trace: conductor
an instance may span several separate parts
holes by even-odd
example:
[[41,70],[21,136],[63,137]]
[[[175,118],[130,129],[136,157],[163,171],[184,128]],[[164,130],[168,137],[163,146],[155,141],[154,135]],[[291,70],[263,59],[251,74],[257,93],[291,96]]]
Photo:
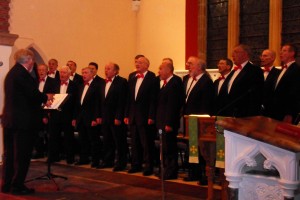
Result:
[[2,122],[3,123],[4,141],[4,151],[1,192],[6,193],[10,193],[18,195],[24,195],[34,193],[35,189],[27,188],[24,183],[29,167],[34,138],[35,137],[33,128],[37,126],[41,110],[41,104],[51,105],[53,95],[48,94],[48,95],[41,93],[36,86],[36,83],[30,74],[33,66],[34,59],[34,55],[32,51],[23,49],[21,49],[16,52],[14,56],[16,63],[7,74],[4,83],[4,89],[5,97]]

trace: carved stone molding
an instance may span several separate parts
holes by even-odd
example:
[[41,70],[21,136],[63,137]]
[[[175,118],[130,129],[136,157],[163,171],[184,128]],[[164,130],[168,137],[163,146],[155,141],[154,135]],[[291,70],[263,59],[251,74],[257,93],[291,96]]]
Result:
[[19,36],[15,34],[5,33],[0,33],[0,45],[11,46],[13,46],[15,42],[18,37]]

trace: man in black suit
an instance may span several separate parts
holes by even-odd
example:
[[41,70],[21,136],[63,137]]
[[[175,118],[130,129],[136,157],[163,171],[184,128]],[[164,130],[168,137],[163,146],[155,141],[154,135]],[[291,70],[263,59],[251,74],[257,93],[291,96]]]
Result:
[[274,93],[270,107],[270,115],[272,118],[290,123],[298,123],[296,119],[298,114],[300,111],[300,70],[300,66],[295,62],[295,58],[297,54],[297,48],[292,44],[286,44],[282,46],[280,54],[282,64],[282,68],[281,72],[276,81],[275,85],[275,89]]
[[[105,168],[114,166],[113,171],[121,171],[125,170],[127,163],[127,154],[128,150],[127,143],[126,133],[123,120],[124,119],[125,103],[124,99],[126,99],[127,93],[127,80],[124,78],[118,75],[119,71],[119,67],[117,64],[109,62],[105,67],[106,84],[102,84],[101,89],[101,103],[100,122],[102,130],[103,138],[103,162],[100,166],[100,168]],[[116,157],[116,163],[114,162]]]
[[82,73],[84,84],[79,87],[79,92],[75,107],[75,116],[72,121],[72,125],[75,127],[76,125],[79,132],[80,152],[80,157],[79,161],[74,164],[77,165],[82,165],[90,163],[89,156],[91,151],[92,162],[91,167],[95,168],[99,167],[100,156],[101,150],[101,145],[100,138],[97,126],[100,121],[100,117],[99,110],[101,96],[100,89],[101,85],[95,82],[93,74],[91,68],[87,67],[82,69]]
[[[78,89],[77,84],[70,80],[69,79],[71,72],[70,68],[67,66],[62,66],[59,72],[60,74],[60,84],[57,84],[55,88],[55,94],[68,94],[66,101],[64,101],[59,110],[50,110],[49,129],[49,162],[54,162],[60,160],[60,155],[61,151],[60,147],[62,146],[66,156],[66,160],[67,164],[74,164],[74,130],[72,126],[72,121],[74,113],[75,102],[77,98]],[[61,135],[62,131],[64,133],[63,138]]]
[[213,114],[219,116],[227,116],[226,111],[226,107],[228,104],[228,99],[227,84],[230,77],[229,75],[233,66],[233,62],[230,59],[226,58],[221,58],[218,63],[218,68],[220,75],[220,77],[214,81],[214,91],[215,89],[214,95],[215,93],[214,102],[214,110]]
[[[48,111],[44,109],[41,113],[41,116],[40,116],[42,120],[39,126],[35,127],[37,128],[37,135],[35,145],[35,153],[32,158],[42,158],[46,152],[47,148],[47,137],[44,132],[45,130],[46,132],[48,125]],[[37,66],[37,72],[38,76],[37,78],[39,91],[46,94],[49,93],[54,94],[57,83],[54,79],[48,76],[47,77],[48,70],[48,66],[44,64],[41,64]]]
[[45,103],[50,106],[53,95],[48,95],[41,93],[38,89],[34,78],[30,75],[33,65],[34,55],[32,51],[21,49],[16,52],[14,56],[16,63],[8,73],[5,79],[4,84],[5,99],[2,119],[2,123],[4,130],[4,150],[1,191],[4,193],[12,192],[14,194],[29,194],[34,193],[34,189],[27,188],[24,183],[29,167],[31,155],[34,143],[34,127],[38,125],[40,120],[41,105]]
[[104,79],[97,75],[98,68],[98,64],[94,62],[90,62],[88,66],[91,70],[92,72],[94,81],[98,84],[102,84],[104,83]]
[[125,124],[129,125],[131,135],[132,139],[132,160],[131,167],[127,173],[134,173],[142,171],[142,164],[144,160],[145,166],[143,173],[144,177],[153,174],[154,146],[155,130],[155,126],[154,122],[156,109],[156,101],[158,89],[156,86],[157,80],[154,73],[148,70],[150,64],[148,59],[145,57],[139,57],[135,63],[136,71],[130,74],[128,80],[129,90],[127,103],[124,120]]
[[174,68],[172,63],[166,60],[162,62],[159,68],[159,76],[163,83],[161,86],[158,96],[157,110],[156,115],[156,126],[158,130],[162,130],[163,136],[162,134],[163,139],[162,141],[163,147],[164,169],[163,179],[166,180],[173,179],[177,179],[178,173],[178,160],[177,139],[178,129],[180,125],[180,112],[183,102],[184,98],[183,89],[183,85],[180,77],[173,74]]
[[260,67],[254,65],[249,61],[251,54],[251,50],[249,46],[242,44],[235,46],[232,55],[233,61],[235,66],[230,75],[231,77],[227,85],[228,89],[228,104],[230,105],[226,111],[228,112],[228,116],[237,117],[243,117],[260,115],[261,111],[261,106],[263,93],[264,79],[263,72]]
[[265,81],[264,82],[263,98],[262,107],[262,115],[269,117],[272,117],[270,113],[272,112],[270,105],[272,103],[272,99],[274,94],[276,82],[279,75],[281,71],[279,69],[275,68],[274,63],[276,57],[276,53],[269,49],[267,49],[262,52],[261,57],[261,65],[263,68]]
[[58,84],[60,81],[60,79],[58,69],[57,71],[58,65],[58,61],[55,59],[50,59],[48,62],[49,69],[48,74],[49,77],[54,78],[57,82]]
[[76,62],[69,60],[66,65],[70,68],[71,72],[70,78],[69,79],[71,80],[78,85],[84,84],[83,83],[83,81],[82,76],[77,73],[76,72],[77,66]]
[[[192,56],[188,58],[186,65],[188,66],[189,74],[183,77],[183,81],[185,97],[185,103],[183,107],[183,115],[200,114],[212,114],[213,108],[213,102],[214,92],[213,83],[209,75],[206,71],[206,63],[198,57]],[[199,163],[195,164],[196,163],[189,163],[189,171],[188,176],[183,180],[190,181],[199,180],[201,184],[206,184],[205,165],[205,161],[203,157],[199,153]]]

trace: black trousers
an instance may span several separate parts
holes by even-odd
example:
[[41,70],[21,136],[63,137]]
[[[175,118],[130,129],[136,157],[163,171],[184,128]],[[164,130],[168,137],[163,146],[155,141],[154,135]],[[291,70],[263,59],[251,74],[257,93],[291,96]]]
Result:
[[154,125],[149,125],[151,126],[145,125],[139,125],[134,124],[130,125],[130,131],[132,139],[132,164],[131,162],[132,167],[141,167],[144,161],[145,165],[145,168],[153,168],[154,158],[154,147],[155,129]]
[[91,155],[93,164],[94,163],[99,163],[101,155],[102,145],[100,138],[100,134],[99,129],[97,126],[91,127],[93,126],[88,126],[82,123],[79,123],[78,126],[79,135],[80,151],[80,161],[84,162],[89,161],[89,156]]
[[34,131],[28,130],[17,129],[9,128],[4,128],[4,155],[3,160],[2,183],[2,189],[6,189],[8,190],[12,187],[22,187],[28,172],[32,152],[34,143]]
[[103,162],[107,164],[111,164],[113,165],[116,158],[116,165],[123,167],[126,166],[127,162],[127,155],[128,149],[127,142],[126,133],[124,125],[121,125],[117,126],[113,124],[102,124],[103,144]]

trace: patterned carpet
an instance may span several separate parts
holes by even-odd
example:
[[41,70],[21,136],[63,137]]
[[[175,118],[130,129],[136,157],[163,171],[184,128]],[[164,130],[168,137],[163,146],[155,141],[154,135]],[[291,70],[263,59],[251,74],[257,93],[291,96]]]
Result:
[[[28,196],[14,196],[10,194],[4,194],[0,193],[0,199],[3,200],[7,199],[12,200],[51,200],[122,200],[130,199],[137,200],[148,200],[163,199],[181,200],[206,199],[207,188],[198,186],[196,182],[188,184],[179,179],[172,181],[164,181],[164,193],[161,191],[162,183],[156,176],[145,177],[138,173],[134,175],[130,175],[125,172],[112,172],[112,169],[98,170],[100,169],[92,169],[87,166],[80,167],[74,166],[70,166],[60,163],[52,165],[51,172],[56,175],[64,176],[68,178],[68,181],[60,178],[54,178],[59,188],[58,192],[56,186],[51,180],[35,180],[27,183],[27,186],[35,188],[36,192],[35,194]],[[46,174],[47,168],[46,163],[42,161],[32,161],[28,177],[30,179],[41,176]],[[217,188],[216,191],[216,195],[219,196],[220,192]]]

